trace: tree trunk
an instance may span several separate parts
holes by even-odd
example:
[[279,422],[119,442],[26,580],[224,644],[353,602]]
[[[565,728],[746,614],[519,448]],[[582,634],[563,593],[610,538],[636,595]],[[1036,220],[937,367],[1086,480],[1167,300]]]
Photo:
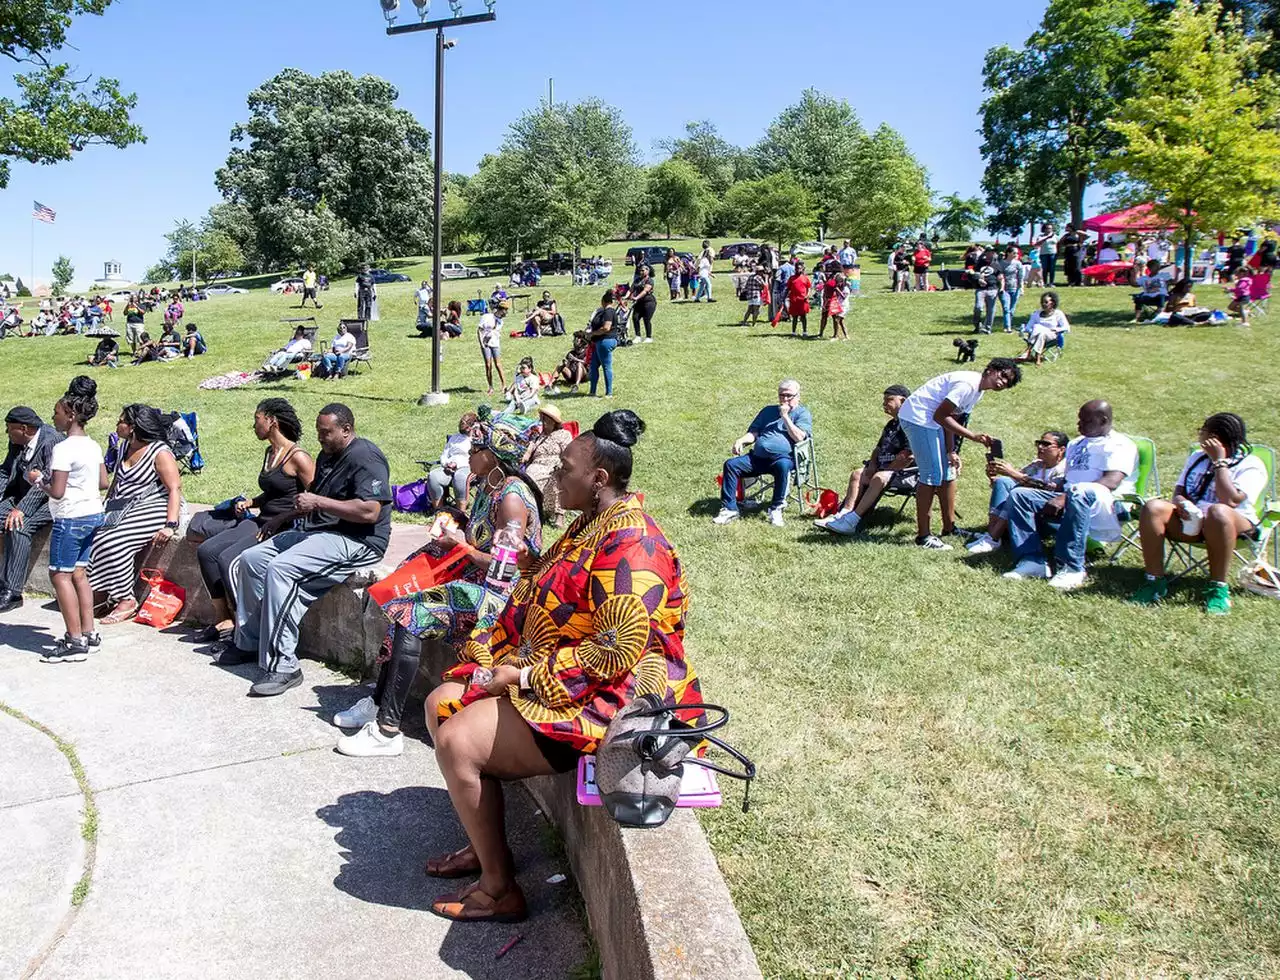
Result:
[[669,242],[672,239],[672,234],[671,225],[668,221],[666,228],[666,237]]
[[1068,175],[1068,187],[1070,200],[1071,220],[1076,229],[1080,230],[1084,220],[1083,211],[1083,199],[1088,181],[1086,174],[1073,173]]
[[1190,275],[1192,263],[1192,241],[1193,227],[1189,224],[1184,224],[1184,267],[1183,271],[1185,279],[1190,280]]

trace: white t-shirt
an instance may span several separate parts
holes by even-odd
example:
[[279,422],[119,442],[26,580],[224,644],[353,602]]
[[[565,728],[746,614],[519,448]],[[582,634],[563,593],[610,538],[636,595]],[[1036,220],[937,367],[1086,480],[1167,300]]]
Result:
[[492,313],[485,313],[480,318],[477,328],[478,339],[481,346],[496,349],[500,346],[502,320]]
[[1054,336],[1070,331],[1070,325],[1066,315],[1060,310],[1056,309],[1047,315],[1038,310],[1033,313],[1027,324],[1026,332],[1030,333],[1039,328],[1049,331]]
[[356,343],[356,339],[354,335],[348,332],[335,335],[331,345],[332,351],[336,354],[342,355],[349,354],[355,349]]
[[99,477],[104,458],[99,444],[88,436],[72,436],[55,445],[52,451],[50,466],[51,472],[68,472],[65,494],[60,500],[50,499],[50,510],[54,519],[87,517],[103,511],[99,486]]
[[949,401],[956,406],[957,414],[961,415],[970,414],[983,395],[980,389],[981,373],[976,371],[956,371],[935,377],[913,392],[900,409],[899,419],[925,428],[938,429],[941,425],[933,419],[934,414],[943,401]]
[[430,287],[423,287],[416,291],[416,298],[419,307],[425,309],[431,308],[432,302],[432,293]]
[[1065,481],[1068,487],[1080,483],[1096,483],[1107,471],[1118,471],[1124,474],[1124,478],[1114,493],[1118,495],[1134,492],[1138,457],[1137,447],[1132,440],[1120,433],[1113,431],[1107,435],[1091,437],[1078,436],[1068,444],[1065,460],[1066,464]]
[[[1253,504],[1267,485],[1268,477],[1264,463],[1255,455],[1247,455],[1230,468],[1231,482],[1237,491],[1245,494],[1245,499],[1233,508],[1251,523],[1255,524],[1259,521]],[[1203,495],[1197,500],[1192,497],[1212,463],[1202,451],[1196,451],[1186,462],[1176,485],[1184,488],[1185,495],[1205,511],[1211,504],[1219,502],[1216,493],[1216,479],[1211,479]]]
[[312,349],[311,341],[304,337],[292,341],[285,347],[285,352],[293,354],[310,352]]
[[700,257],[698,263],[699,276],[705,277],[711,275],[713,264],[709,252],[703,252]]

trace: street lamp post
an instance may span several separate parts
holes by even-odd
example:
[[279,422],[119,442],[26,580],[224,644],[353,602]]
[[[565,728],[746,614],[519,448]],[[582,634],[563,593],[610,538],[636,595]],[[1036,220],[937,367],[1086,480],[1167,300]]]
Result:
[[428,21],[432,0],[413,0],[420,23],[395,26],[401,0],[378,0],[388,24],[386,34],[392,36],[434,30],[436,34],[434,150],[434,214],[432,292],[432,351],[431,388],[419,400],[419,405],[441,405],[447,403],[449,397],[441,389],[440,369],[441,357],[441,278],[442,244],[444,91],[444,53],[456,43],[445,39],[444,28],[496,21],[496,0],[484,0],[488,10],[485,14],[462,15],[463,0],[449,0],[453,17]]

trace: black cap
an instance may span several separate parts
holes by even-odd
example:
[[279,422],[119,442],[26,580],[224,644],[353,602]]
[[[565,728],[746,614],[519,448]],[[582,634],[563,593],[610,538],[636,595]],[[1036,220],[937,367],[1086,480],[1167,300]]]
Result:
[[9,411],[5,418],[5,422],[35,427],[43,426],[43,421],[34,410],[26,406],[16,406]]
[[909,397],[912,393],[906,386],[899,384],[895,384],[885,389],[884,396],[892,396]]

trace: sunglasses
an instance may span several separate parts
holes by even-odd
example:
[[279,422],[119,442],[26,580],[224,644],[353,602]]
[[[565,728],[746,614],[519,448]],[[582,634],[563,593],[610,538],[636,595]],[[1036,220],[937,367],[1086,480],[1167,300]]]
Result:
[[1060,448],[1059,444],[1053,441],[1043,440],[1035,440],[1034,445],[1038,448],[1052,447],[1056,448]]

